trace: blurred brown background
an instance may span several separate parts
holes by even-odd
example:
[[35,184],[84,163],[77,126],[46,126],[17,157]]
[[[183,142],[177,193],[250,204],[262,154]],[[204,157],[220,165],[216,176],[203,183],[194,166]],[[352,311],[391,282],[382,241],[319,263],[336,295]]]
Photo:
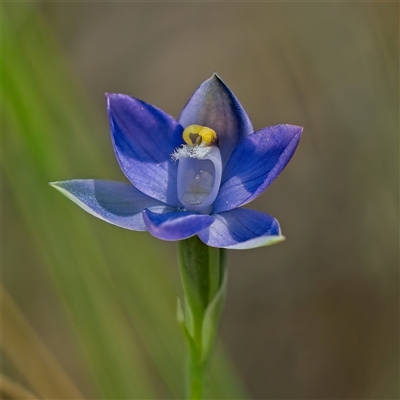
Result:
[[[229,279],[228,296],[221,332],[221,336],[252,397],[258,399],[399,399],[399,236],[398,232],[399,24],[399,6],[397,2],[352,3],[276,2],[254,3],[56,2],[48,2],[41,5],[71,68],[96,108],[104,109],[104,92],[119,92],[129,94],[156,105],[176,117],[193,91],[214,72],[218,73],[236,95],[248,113],[256,130],[268,125],[287,123],[304,126],[304,134],[297,152],[285,171],[251,207],[274,215],[280,222],[287,242],[268,248],[229,253]],[[115,166],[108,135],[88,131],[91,140],[101,141]],[[162,248],[175,258],[175,244],[163,243]],[[102,124],[107,131],[107,119],[104,111]],[[122,179],[122,173],[105,178]]]

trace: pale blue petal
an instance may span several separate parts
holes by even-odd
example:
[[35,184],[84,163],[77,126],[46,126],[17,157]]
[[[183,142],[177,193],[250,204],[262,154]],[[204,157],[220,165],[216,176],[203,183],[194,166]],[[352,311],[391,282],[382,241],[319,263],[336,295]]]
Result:
[[220,191],[214,205],[214,213],[230,210],[248,203],[253,200],[263,192],[275,179],[287,164],[291,158],[298,145],[302,131],[302,127],[290,125],[278,125],[263,129],[249,136],[238,145],[232,155],[223,173]]
[[115,154],[122,170],[126,176],[137,189],[151,197],[173,206],[180,206],[176,190],[177,164],[171,160],[171,155],[177,147],[182,144],[182,127],[170,116],[152,105],[126,95],[118,94],[108,94],[107,101],[109,118]]
[[192,236],[209,226],[214,220],[213,216],[184,211],[166,213],[162,214],[145,209],[143,213],[143,219],[150,233],[159,239],[171,241],[182,240]]
[[240,208],[214,215],[216,220],[209,227],[198,233],[199,238],[206,244],[213,247],[232,249],[247,249],[274,244],[285,240],[281,233],[278,221],[271,216],[257,211]]
[[142,213],[143,209],[147,208],[161,213],[173,209],[158,201],[144,194],[130,184],[118,182],[101,180],[91,180],[73,180],[49,183],[55,188],[87,212],[98,218],[117,226],[128,229],[138,231],[145,231],[147,228],[143,221]]

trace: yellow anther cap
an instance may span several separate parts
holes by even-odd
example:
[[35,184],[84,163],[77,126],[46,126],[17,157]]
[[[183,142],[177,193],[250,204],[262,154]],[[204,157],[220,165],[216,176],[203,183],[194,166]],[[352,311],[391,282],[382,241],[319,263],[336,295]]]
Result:
[[183,132],[183,138],[186,143],[190,146],[195,146],[199,145],[212,146],[216,144],[217,140],[217,136],[216,132],[212,129],[208,127],[197,125],[188,125]]

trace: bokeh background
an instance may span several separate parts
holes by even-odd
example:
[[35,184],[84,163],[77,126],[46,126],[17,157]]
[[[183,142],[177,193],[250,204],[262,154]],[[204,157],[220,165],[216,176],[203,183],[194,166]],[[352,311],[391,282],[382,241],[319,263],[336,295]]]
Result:
[[48,186],[47,181],[86,178],[124,180],[111,149],[103,92],[119,92],[133,95],[158,106],[176,117],[196,87],[216,71],[235,93],[247,111],[256,129],[280,123],[304,125],[304,134],[296,154],[285,171],[251,207],[277,216],[287,240],[284,244],[244,252],[230,251],[228,297],[210,380],[210,399],[399,399],[399,189],[399,4],[395,2],[303,2],[227,3],[89,2],[2,2],[2,152],[2,370],[5,399],[20,385],[41,398],[151,399],[184,398],[184,342],[175,319],[176,297],[181,295],[174,243],[159,242],[148,234],[125,231],[91,217]]

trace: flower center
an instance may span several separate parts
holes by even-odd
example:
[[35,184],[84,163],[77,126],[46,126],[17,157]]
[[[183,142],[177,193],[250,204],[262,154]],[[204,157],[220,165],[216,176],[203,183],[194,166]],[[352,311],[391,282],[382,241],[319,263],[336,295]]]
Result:
[[218,194],[221,182],[222,168],[221,154],[219,148],[215,145],[217,142],[217,136],[214,130],[197,125],[190,125],[183,131],[183,138],[187,145],[183,145],[171,155],[174,160],[179,161],[177,177],[177,193],[180,201],[186,210],[207,214],[211,213],[213,204]]
[[190,125],[186,127],[182,135],[185,142],[190,146],[194,146],[203,144],[206,146],[211,146],[216,144],[217,140],[217,136],[216,132],[212,129],[204,126],[196,125]]

